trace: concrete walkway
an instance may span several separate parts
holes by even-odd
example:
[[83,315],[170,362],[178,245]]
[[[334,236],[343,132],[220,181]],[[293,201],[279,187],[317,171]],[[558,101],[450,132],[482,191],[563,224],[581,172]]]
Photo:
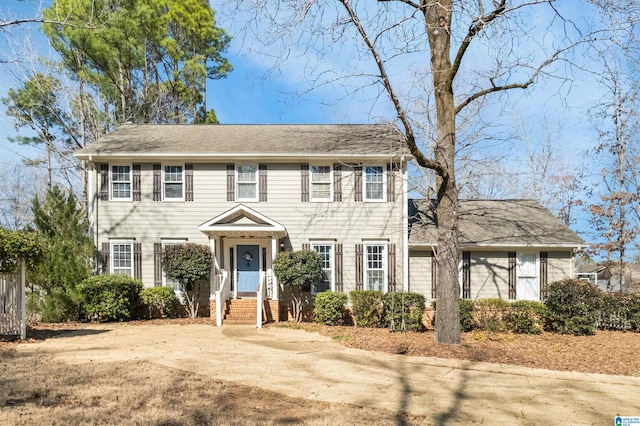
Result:
[[613,425],[615,415],[640,416],[640,378],[594,374],[560,372],[486,363],[403,356],[345,348],[323,336],[298,330],[271,328],[259,330],[252,327],[228,326],[217,328],[206,325],[147,325],[95,325],[34,344],[23,344],[18,347],[19,354],[47,353],[62,361],[73,364],[143,360],[216,378],[271,390],[290,396],[322,401],[346,403],[426,416],[431,424],[475,423],[497,425],[560,425]]

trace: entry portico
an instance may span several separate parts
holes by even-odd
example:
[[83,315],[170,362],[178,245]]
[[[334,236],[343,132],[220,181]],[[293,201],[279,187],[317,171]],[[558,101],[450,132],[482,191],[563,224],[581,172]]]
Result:
[[199,226],[199,230],[208,236],[214,260],[214,270],[212,276],[211,291],[212,299],[216,298],[217,306],[224,304],[227,299],[252,298],[267,300],[279,300],[277,281],[272,270],[272,262],[279,250],[280,239],[286,237],[287,233],[285,227],[277,222],[249,207],[241,204],[213,218]]

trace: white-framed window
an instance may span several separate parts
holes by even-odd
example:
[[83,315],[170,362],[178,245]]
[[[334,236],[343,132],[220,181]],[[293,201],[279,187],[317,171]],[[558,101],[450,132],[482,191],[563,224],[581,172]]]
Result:
[[236,199],[239,201],[258,201],[258,172],[257,174],[258,167],[254,165],[240,165],[236,167],[237,173],[237,178]]
[[163,188],[164,200],[184,200],[184,167],[181,165],[165,165],[163,169]]
[[311,197],[311,201],[332,201],[332,167],[328,166],[311,166],[310,169]]
[[365,166],[364,169],[364,201],[384,201],[385,197],[385,175],[383,166]]
[[[182,292],[180,285],[178,281],[168,279],[163,268],[162,275],[162,285],[166,287],[172,288],[177,294]],[[162,248],[163,252],[166,247],[176,245],[184,244],[188,241],[185,239],[162,239]]]
[[115,200],[132,201],[132,186],[131,165],[112,165],[110,170],[111,194],[111,199]]
[[365,277],[365,290],[373,290],[384,291],[387,274],[387,266],[386,243],[380,243],[377,242],[365,244]]
[[312,293],[314,294],[326,291],[332,291],[334,287],[334,264],[335,266],[334,257],[334,242],[315,242],[311,244],[313,250],[320,254],[323,273],[323,278],[321,282],[315,283],[312,289]]
[[116,275],[127,275],[132,277],[134,276],[133,265],[133,241],[110,241],[110,273]]

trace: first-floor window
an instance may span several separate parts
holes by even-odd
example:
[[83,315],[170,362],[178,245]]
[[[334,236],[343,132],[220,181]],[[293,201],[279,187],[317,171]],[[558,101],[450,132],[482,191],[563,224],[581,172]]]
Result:
[[326,291],[331,291],[333,287],[334,273],[334,246],[330,243],[313,243],[312,248],[320,255],[323,274],[322,281],[315,283],[312,289],[313,294]]
[[127,275],[133,277],[133,244],[130,242],[111,242],[111,273],[116,274]]
[[[162,285],[171,288],[176,292],[182,292],[181,287],[179,281],[168,279],[165,272],[163,268],[162,275]],[[173,246],[187,243],[186,240],[162,240],[162,248],[164,253],[165,248],[169,246]]]
[[372,290],[383,291],[386,274],[386,263],[385,258],[386,244],[368,244],[364,247],[366,248],[365,275],[365,280],[366,290]]

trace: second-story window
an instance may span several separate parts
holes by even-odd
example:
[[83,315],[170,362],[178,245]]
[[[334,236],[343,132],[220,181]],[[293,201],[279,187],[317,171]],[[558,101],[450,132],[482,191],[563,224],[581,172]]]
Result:
[[132,200],[131,185],[131,167],[127,165],[115,165],[111,167],[111,196],[113,200]]
[[365,166],[364,197],[365,200],[382,201],[384,200],[384,168],[381,166]]
[[311,201],[331,201],[332,197],[331,190],[331,167],[327,166],[311,166]]
[[165,200],[184,200],[184,181],[183,166],[179,165],[168,165],[164,167],[163,183],[164,197]]
[[241,165],[237,167],[237,200],[242,201],[258,201],[257,192],[257,167],[250,165]]

